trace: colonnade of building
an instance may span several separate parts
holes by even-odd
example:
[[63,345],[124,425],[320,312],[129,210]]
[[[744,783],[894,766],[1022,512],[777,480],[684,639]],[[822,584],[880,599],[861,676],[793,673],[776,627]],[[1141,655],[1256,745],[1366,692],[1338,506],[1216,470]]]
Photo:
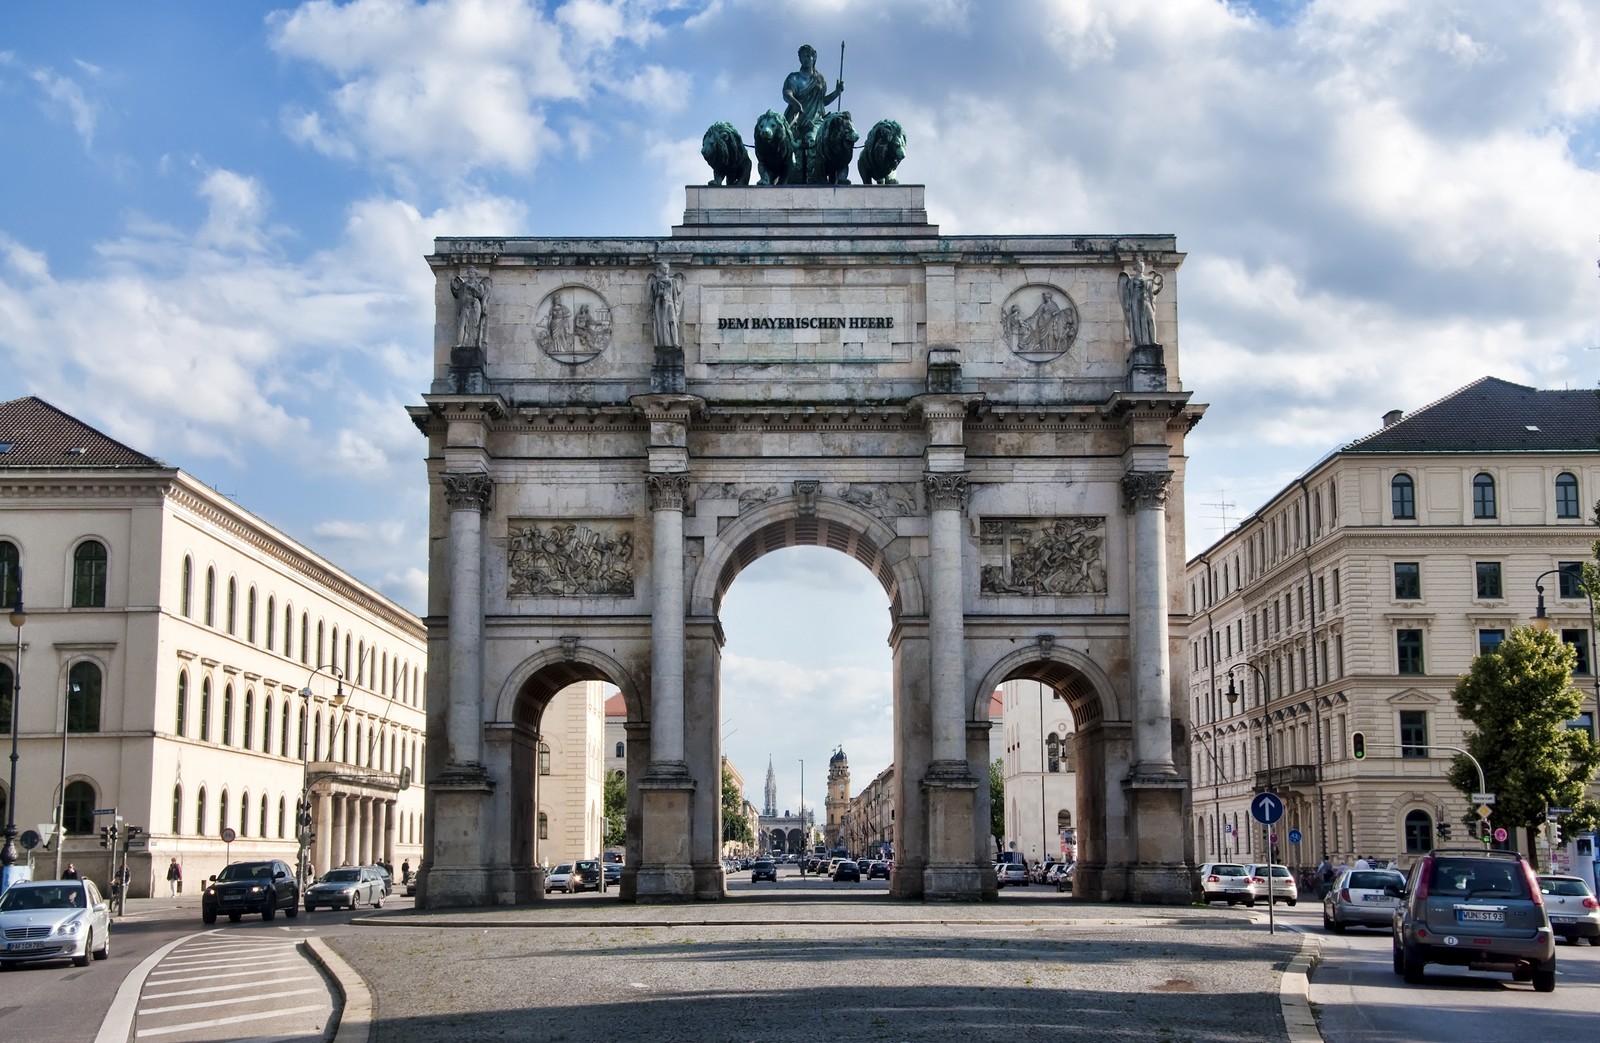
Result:
[[318,877],[331,868],[347,865],[393,864],[397,823],[396,800],[393,796],[340,792],[315,793],[313,829],[315,836],[312,848],[312,867]]

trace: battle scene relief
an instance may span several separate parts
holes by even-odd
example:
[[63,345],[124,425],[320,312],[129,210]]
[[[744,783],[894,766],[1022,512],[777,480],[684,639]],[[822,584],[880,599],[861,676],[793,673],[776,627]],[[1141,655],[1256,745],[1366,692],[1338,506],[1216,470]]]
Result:
[[624,524],[552,524],[546,527],[527,523],[513,523],[508,543],[508,597],[539,597],[632,596],[634,592],[633,536]]
[[1104,555],[1105,521],[1100,517],[1067,517],[1051,519],[983,519],[980,530],[981,591],[992,595],[1061,596],[1105,593],[1107,589]]

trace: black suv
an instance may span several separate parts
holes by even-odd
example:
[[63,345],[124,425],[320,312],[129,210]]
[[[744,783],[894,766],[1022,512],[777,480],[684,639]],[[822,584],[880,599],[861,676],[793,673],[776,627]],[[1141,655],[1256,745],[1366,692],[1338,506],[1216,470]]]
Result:
[[1405,885],[1386,887],[1386,894],[1403,899],[1393,918],[1393,970],[1411,984],[1422,984],[1425,964],[1432,963],[1511,972],[1515,981],[1530,981],[1538,992],[1554,991],[1556,974],[1555,940],[1535,875],[1519,853],[1478,848],[1441,848],[1432,850],[1414,865]]
[[214,924],[219,912],[227,915],[231,922],[238,922],[245,913],[258,914],[265,920],[272,920],[281,908],[290,919],[298,915],[299,888],[291,868],[284,862],[275,859],[232,863],[219,874],[211,878],[202,895],[202,919],[205,924]]

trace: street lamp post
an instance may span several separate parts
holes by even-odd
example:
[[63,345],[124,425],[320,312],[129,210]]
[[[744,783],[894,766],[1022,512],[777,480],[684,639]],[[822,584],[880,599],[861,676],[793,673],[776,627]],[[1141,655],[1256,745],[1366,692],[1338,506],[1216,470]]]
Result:
[[[303,704],[300,741],[303,766],[302,789],[297,814],[298,861],[297,868],[302,886],[306,885],[310,876],[310,856],[314,818],[309,768],[311,753],[310,729],[312,725],[311,703],[313,696],[310,681],[320,672],[327,671],[336,680],[336,690],[330,704],[335,709],[345,706],[347,696],[342,686],[343,672],[334,664],[321,664],[309,673],[306,685],[299,691]],[[324,828],[329,828],[331,824],[324,823]]]
[[11,698],[11,741],[9,787],[7,793],[7,818],[3,845],[0,849],[0,873],[4,873],[3,885],[9,885],[12,869],[18,861],[16,842],[17,830],[15,820],[18,749],[18,723],[20,703],[21,678],[22,629],[26,621],[22,598],[21,577],[18,569],[16,603],[9,615],[9,621],[16,630],[16,651]]
[[[1595,709],[1590,722],[1591,739],[1600,738],[1600,666],[1596,662],[1595,655],[1596,621],[1593,597],[1587,589],[1583,591],[1588,608],[1590,621],[1588,634],[1587,665],[1593,681],[1593,693],[1595,701]],[[1536,609],[1532,624],[1537,630],[1548,630],[1550,623],[1546,610],[1542,580],[1549,576],[1562,574],[1568,570],[1556,568],[1541,573],[1535,580],[1537,598]]]
[[54,821],[55,831],[55,879],[60,879],[64,840],[64,793],[66,769],[67,743],[67,735],[70,716],[70,698],[72,693],[78,690],[78,686],[71,681],[69,674],[63,709],[63,725],[60,756],[60,768]]
[[[1247,661],[1233,665],[1227,672],[1228,686],[1225,692],[1231,711],[1239,696],[1233,677],[1234,671],[1242,667],[1248,669],[1255,674],[1258,682],[1258,690],[1266,693],[1268,697],[1263,699],[1263,709],[1270,701],[1270,694],[1265,673],[1253,664]],[[1266,777],[1268,789],[1272,789],[1273,775],[1270,720],[1264,719],[1263,728],[1265,747]],[[1276,861],[1269,838],[1267,854],[1269,864]],[[1249,716],[1247,711],[1245,724],[1248,732],[1249,724]]]

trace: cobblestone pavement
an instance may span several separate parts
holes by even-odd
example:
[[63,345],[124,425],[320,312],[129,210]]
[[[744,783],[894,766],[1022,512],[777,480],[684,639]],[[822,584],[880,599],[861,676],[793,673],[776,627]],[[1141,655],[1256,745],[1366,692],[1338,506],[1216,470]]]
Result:
[[1203,910],[1000,902],[969,906],[932,906],[876,901],[857,903],[720,903],[716,906],[626,906],[613,903],[547,903],[541,908],[470,913],[373,915],[361,919],[372,927],[327,940],[369,982],[375,998],[375,1041],[546,1040],[757,1041],[812,1036],[868,1041],[1101,1040],[1250,1041],[1287,1039],[1278,993],[1282,969],[1300,945],[1296,934],[1269,935],[1249,917]]

